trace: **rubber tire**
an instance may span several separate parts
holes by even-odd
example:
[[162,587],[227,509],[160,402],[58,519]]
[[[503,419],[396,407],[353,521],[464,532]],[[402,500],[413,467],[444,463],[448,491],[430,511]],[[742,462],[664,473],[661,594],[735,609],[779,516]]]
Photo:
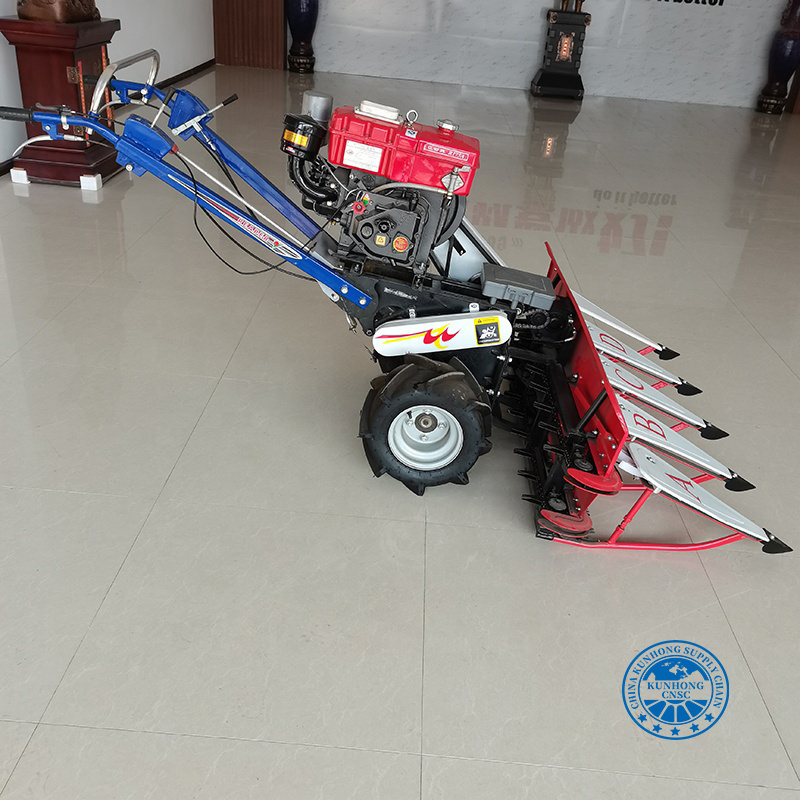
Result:
[[[464,374],[444,364],[437,364],[435,371],[415,363],[409,363],[375,380],[362,410],[361,433],[367,458],[376,475],[387,474],[403,483],[416,494],[422,495],[427,487],[451,483],[468,484],[468,473],[479,457],[492,449],[487,437],[487,405],[477,396],[473,386]],[[454,416],[462,428],[463,442],[461,450],[454,460],[443,467],[431,471],[415,469],[404,464],[393,455],[388,440],[389,429],[395,418],[409,408],[418,405],[442,408]],[[443,378],[446,371],[452,373]]]

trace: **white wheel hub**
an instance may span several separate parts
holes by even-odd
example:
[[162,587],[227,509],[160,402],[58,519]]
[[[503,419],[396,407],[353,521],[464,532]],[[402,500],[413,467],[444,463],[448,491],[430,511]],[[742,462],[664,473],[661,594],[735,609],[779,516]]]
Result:
[[437,406],[425,405],[411,406],[399,414],[391,423],[388,433],[388,445],[393,455],[404,465],[417,470],[432,471],[446,466],[456,459],[462,449],[464,440],[463,430],[457,419],[449,412]]

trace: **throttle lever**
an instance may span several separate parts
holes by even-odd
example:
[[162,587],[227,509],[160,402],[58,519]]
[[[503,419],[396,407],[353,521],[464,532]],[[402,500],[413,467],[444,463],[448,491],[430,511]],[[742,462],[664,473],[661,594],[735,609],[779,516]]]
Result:
[[77,113],[65,105],[49,106],[36,102],[34,105],[37,110],[54,113],[63,114],[68,113],[73,115]]
[[224,107],[238,100],[238,95],[235,93],[228,98],[212,108],[198,115],[172,130],[173,135],[179,135],[193,126],[200,132],[199,122],[210,116],[214,113]]
[[168,109],[169,104],[176,92],[175,87],[170,87],[166,93],[162,104],[149,127],[154,128],[164,111]]

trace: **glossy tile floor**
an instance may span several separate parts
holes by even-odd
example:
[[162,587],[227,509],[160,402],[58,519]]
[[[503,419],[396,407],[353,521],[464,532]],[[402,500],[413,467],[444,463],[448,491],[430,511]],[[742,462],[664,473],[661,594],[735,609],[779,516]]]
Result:
[[[129,181],[125,174],[109,181],[99,197],[64,188],[0,184],[0,794],[1,798],[285,798],[293,800],[515,800],[519,798],[800,798],[800,583],[798,555],[766,556],[751,542],[699,555],[585,552],[535,539],[511,438],[500,434],[466,487],[443,486],[420,500],[396,482],[372,477],[355,434],[361,401],[376,368],[339,313],[314,286],[279,275],[239,277],[212,258],[193,231],[191,205],[150,177]],[[482,140],[483,159],[469,214],[513,267],[546,270],[544,242],[550,240],[575,289],[683,353],[678,372],[707,390],[688,404],[734,435],[707,447],[760,487],[725,498],[800,550],[795,520],[800,422],[800,120],[762,118],[746,110],[600,98],[533,106],[526,93],[320,74],[315,84],[346,104],[365,98],[418,110],[423,120],[451,117]],[[644,734],[628,717],[619,694],[623,673],[638,651],[670,637],[698,642],[719,656],[730,677],[730,705],[717,726],[696,739],[669,742]],[[275,72],[221,68],[193,82],[198,95],[217,101],[236,91],[242,99],[218,116],[218,127],[268,174],[285,183],[285,161],[277,146],[283,113],[307,85]],[[711,534],[701,521],[663,501],[636,521],[641,536],[686,538]],[[612,499],[593,514],[598,531],[609,532],[624,505]],[[213,232],[209,237],[242,268],[250,268]]]

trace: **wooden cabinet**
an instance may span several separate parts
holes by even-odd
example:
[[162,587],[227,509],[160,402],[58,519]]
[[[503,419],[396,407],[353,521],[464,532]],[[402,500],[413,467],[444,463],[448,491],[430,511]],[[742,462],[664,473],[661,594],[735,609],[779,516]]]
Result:
[[286,41],[284,7],[284,0],[214,0],[214,24],[215,56],[217,64],[284,69],[286,56]]
[[[82,113],[88,110],[94,86],[84,83],[83,76],[99,76],[108,61],[107,45],[120,26],[118,19],[105,19],[76,23],[56,23],[22,20],[15,17],[0,18],[0,31],[16,50],[23,106],[30,108],[37,103],[50,106],[64,105]],[[32,181],[79,185],[81,175],[100,174],[105,178],[119,171],[114,152],[86,135],[85,142],[40,142],[27,146],[14,161],[14,166],[24,169]],[[40,125],[31,123],[26,126],[29,138],[43,133]]]

